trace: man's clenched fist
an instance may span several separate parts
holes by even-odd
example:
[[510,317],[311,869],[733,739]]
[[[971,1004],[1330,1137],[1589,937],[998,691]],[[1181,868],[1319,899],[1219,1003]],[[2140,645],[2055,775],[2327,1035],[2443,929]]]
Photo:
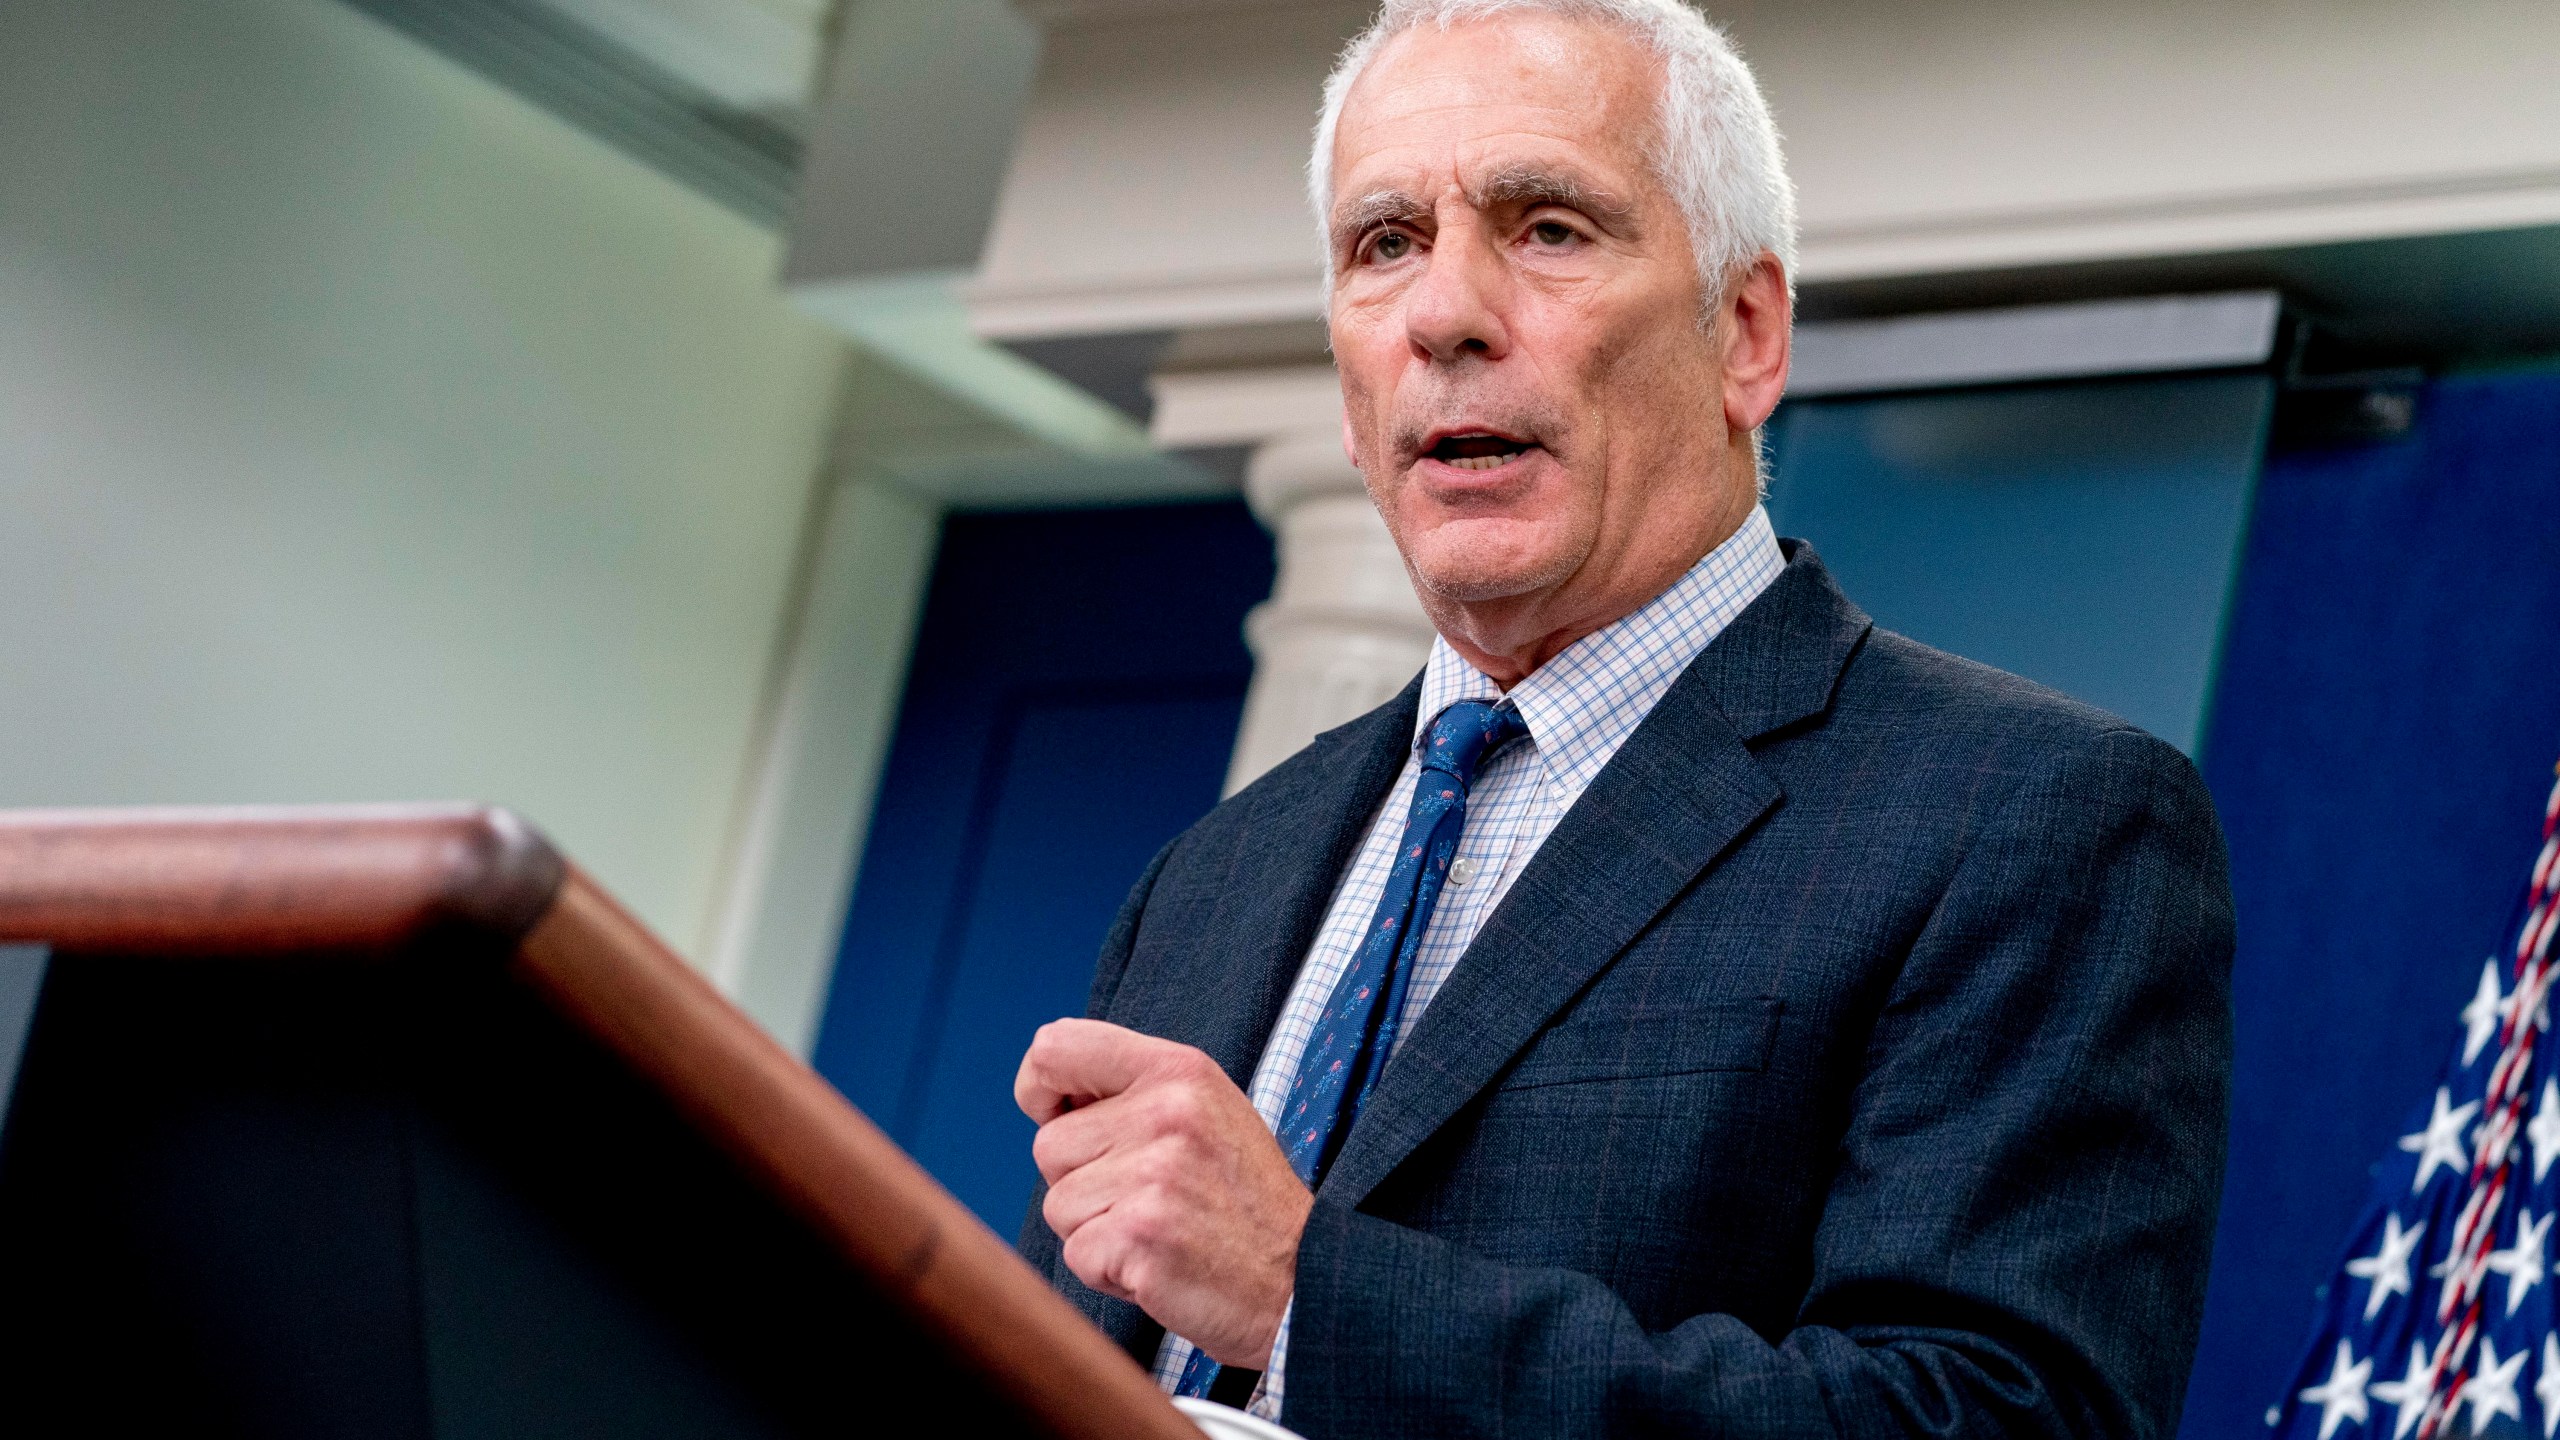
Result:
[[1049,1188],[1042,1215],[1062,1240],[1064,1262],[1085,1285],[1129,1301],[1224,1364],[1263,1368],[1293,1291],[1296,1253],[1312,1200],[1249,1100],[1206,1053],[1099,1021],[1063,1019],[1041,1027],[1023,1061],[1014,1086],[1018,1105],[1040,1126],[1032,1153]]

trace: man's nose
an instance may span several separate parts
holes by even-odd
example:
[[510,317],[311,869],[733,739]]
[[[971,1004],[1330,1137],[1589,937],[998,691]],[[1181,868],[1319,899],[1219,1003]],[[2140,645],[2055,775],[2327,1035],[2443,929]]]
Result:
[[1405,310],[1409,339],[1417,358],[1445,363],[1469,356],[1481,359],[1500,359],[1508,350],[1507,328],[1502,320],[1509,282],[1498,257],[1478,234],[1445,232],[1426,258],[1423,273],[1407,293]]

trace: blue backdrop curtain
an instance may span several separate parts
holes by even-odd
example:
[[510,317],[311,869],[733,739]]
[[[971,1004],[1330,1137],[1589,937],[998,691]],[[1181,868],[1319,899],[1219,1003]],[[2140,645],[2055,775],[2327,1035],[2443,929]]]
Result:
[[1082,1012],[1097,949],[1117,906],[1154,852],[1217,802],[1251,671],[1241,621],[1272,587],[1272,543],[1240,502],[953,516],[946,524],[813,1058],[815,1066],[1003,1235],[1017,1230],[1036,1174],[1028,1153],[1034,1128],[1011,1101],[1015,1066],[1039,1023]]
[[2423,1117],[2438,1062],[2526,874],[2560,743],[2560,375],[2519,374],[2450,379],[2427,389],[2414,433],[2392,442],[2281,453],[2269,458],[2258,491],[2205,740],[2204,764],[2230,843],[2239,919],[2236,995],[2238,1062],[2229,1174],[2204,1336],[2184,1419],[2187,1440],[2257,1434],[2308,1330],[2314,1288],[2333,1272],[2375,1162]]

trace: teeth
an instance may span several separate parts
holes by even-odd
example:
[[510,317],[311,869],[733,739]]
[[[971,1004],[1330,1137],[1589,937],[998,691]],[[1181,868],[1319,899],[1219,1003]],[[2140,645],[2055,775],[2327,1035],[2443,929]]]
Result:
[[1472,457],[1455,458],[1444,462],[1455,468],[1472,471],[1489,471],[1508,463],[1517,452],[1504,454]]

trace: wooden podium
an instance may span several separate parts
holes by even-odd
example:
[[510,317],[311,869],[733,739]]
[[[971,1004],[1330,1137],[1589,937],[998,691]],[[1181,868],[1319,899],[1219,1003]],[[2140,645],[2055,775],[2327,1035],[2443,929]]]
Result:
[[0,1420],[10,1432],[284,1437],[642,1437],[939,1434],[1199,1439],[1140,1369],[820,1078],[773,1043],[529,827],[499,809],[0,812],[0,945],[29,945],[0,957],[23,993],[40,982],[0,1137]]

